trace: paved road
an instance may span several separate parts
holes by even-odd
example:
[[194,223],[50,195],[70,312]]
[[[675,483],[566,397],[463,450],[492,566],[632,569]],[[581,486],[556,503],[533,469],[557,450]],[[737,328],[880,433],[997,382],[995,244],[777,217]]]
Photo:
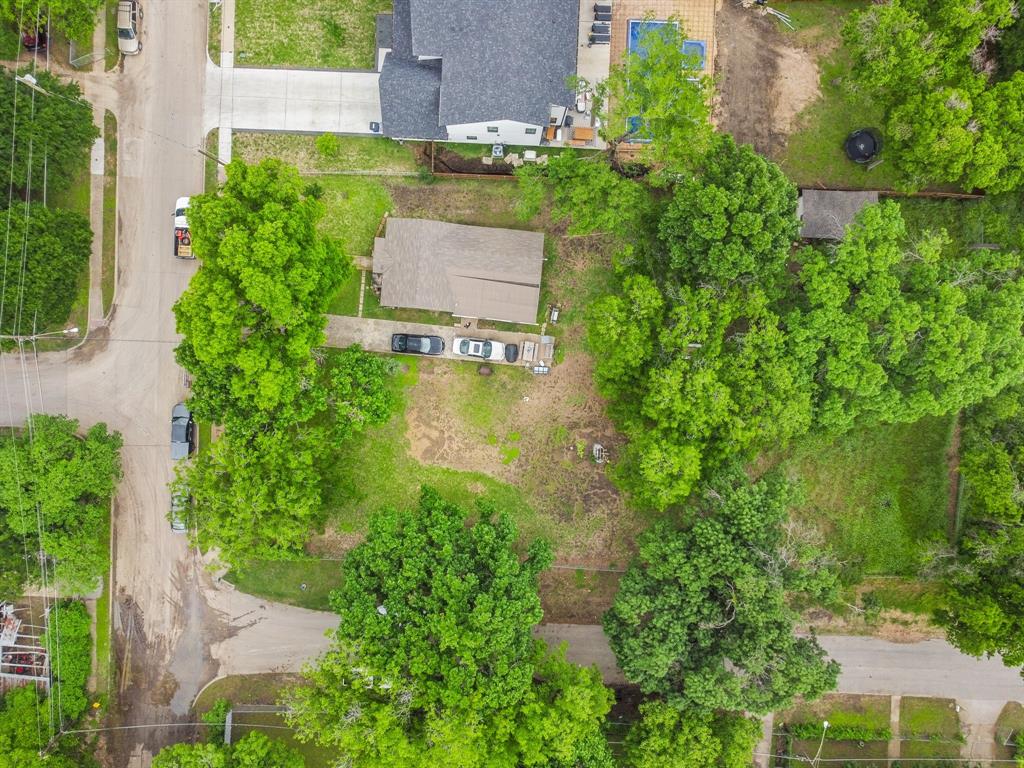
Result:
[[[819,636],[820,644],[844,667],[839,682],[839,691],[848,693],[887,694],[948,697],[975,700],[1024,700],[1024,681],[1016,670],[1006,667],[997,659],[976,659],[960,653],[945,641],[933,640],[908,644],[900,644],[862,636]],[[601,628],[597,625],[576,625],[550,624],[539,627],[536,634],[551,645],[568,642],[568,659],[584,665],[596,664],[609,684],[625,682]]]
[[[521,357],[525,340],[539,343],[540,335],[487,330],[466,329],[454,326],[431,325],[376,319],[329,315],[326,333],[328,347],[346,347],[357,343],[366,351],[391,352],[390,341],[392,334],[399,333],[440,336],[445,342],[444,358],[466,360],[471,358],[455,356],[452,352],[456,335],[499,341],[518,345]],[[511,365],[524,366],[522,360]],[[503,360],[491,362],[507,364]]]
[[[84,428],[101,421],[122,432],[124,477],[115,500],[114,580],[118,653],[131,648],[125,689],[118,699],[124,708],[121,725],[163,723],[183,719],[196,691],[217,674],[294,670],[326,646],[324,631],[333,624],[332,616],[270,603],[223,588],[213,580],[200,557],[188,549],[184,537],[172,533],[166,519],[172,465],[168,450],[169,410],[186,395],[172,350],[177,342],[171,308],[197,267],[193,262],[175,260],[171,253],[171,218],[175,198],[202,191],[203,161],[196,149],[202,145],[207,3],[201,0],[149,3],[143,29],[144,53],[125,61],[123,72],[75,74],[90,99],[116,112],[119,120],[118,169],[118,271],[116,296],[108,324],[91,332],[85,342],[73,351],[28,357],[0,355],[0,423],[20,425],[28,412],[64,413],[78,419]],[[147,766],[152,753],[175,735],[172,729],[142,729],[116,732],[112,742],[117,766]]]

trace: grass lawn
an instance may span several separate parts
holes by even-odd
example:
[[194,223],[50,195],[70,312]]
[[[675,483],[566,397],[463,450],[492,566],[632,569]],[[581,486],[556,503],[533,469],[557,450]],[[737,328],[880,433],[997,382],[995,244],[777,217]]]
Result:
[[[327,310],[329,314],[352,316],[357,316],[361,276],[361,270],[355,269],[333,299]],[[367,294],[373,293],[367,287]]]
[[237,0],[235,20],[235,66],[279,66],[304,68],[373,69],[375,62],[375,14],[392,10],[390,0],[323,0],[314,4],[303,0]]
[[801,702],[785,712],[776,714],[776,723],[782,724],[813,723],[818,724],[827,719],[831,726],[869,728],[877,731],[890,728],[890,697],[877,695],[829,694],[813,702]]
[[321,229],[327,234],[338,239],[347,254],[354,259],[370,257],[372,253],[373,239],[379,229],[383,215],[392,208],[392,199],[387,187],[378,179],[354,176],[336,176],[311,179],[312,183],[319,184],[324,192],[321,198],[327,212],[321,222]]
[[1017,744],[1021,743],[1024,738],[1021,734],[1024,730],[1024,707],[1018,702],[1008,702],[1004,707],[997,721],[996,728],[996,758],[1011,759],[1017,754]]
[[218,176],[219,162],[215,159],[218,155],[219,147],[219,129],[214,128],[209,133],[206,138],[205,145],[206,152],[214,157],[204,156],[204,192],[212,192],[216,190],[218,185]]
[[105,156],[104,163],[103,236],[102,273],[101,282],[103,314],[108,312],[112,304],[115,286],[117,223],[117,120],[113,113],[107,110],[104,116],[104,140]]
[[782,33],[793,38],[793,44],[820,52],[819,60],[821,97],[805,109],[798,118],[798,128],[788,139],[786,150],[779,162],[788,177],[799,185],[862,188],[892,188],[896,175],[893,165],[887,160],[870,171],[848,160],[842,148],[843,140],[855,129],[870,126],[881,128],[883,120],[882,110],[868,99],[858,98],[846,91],[846,80],[849,70],[849,54],[841,47],[835,49],[846,14],[865,5],[859,0],[828,0],[812,3],[781,0],[772,5],[793,17],[796,30],[791,32],[780,25]]
[[364,137],[337,135],[337,152],[329,157],[323,155],[316,147],[317,136],[278,133],[236,132],[233,136],[233,155],[251,162],[267,157],[276,157],[298,168],[301,173],[321,173],[362,171],[382,175],[389,173],[399,174],[416,172],[418,168],[412,147],[383,137]]
[[232,570],[226,575],[225,579],[246,593],[259,595],[268,599],[315,610],[330,611],[329,598],[330,592],[340,586],[341,576],[341,562],[337,560],[309,559],[310,560],[260,562],[250,567]]
[[869,577],[859,584],[862,593],[871,593],[878,602],[882,610],[895,610],[907,613],[929,615],[942,605],[940,584],[933,582],[924,582],[906,579],[892,578],[873,578]]
[[[49,195],[48,205],[55,208],[62,208],[74,211],[89,219],[90,215],[90,186],[91,182],[90,167],[90,154],[86,153],[74,174],[70,186],[61,192]],[[83,334],[88,325],[88,315],[90,268],[89,261],[85,260],[79,272],[75,297],[67,321],[53,328],[39,329],[39,332],[57,330],[69,326],[78,327]],[[78,343],[78,338],[66,339],[56,338],[41,340],[37,346],[41,351],[66,348]]]
[[955,708],[955,701],[951,699],[903,696],[901,701],[900,714],[900,733],[901,737],[934,738],[952,741],[960,736],[959,718]]
[[221,4],[209,4],[208,29],[208,54],[213,63],[220,65],[222,19]]
[[105,0],[105,69],[110,70],[117,66],[120,60],[120,55],[118,45],[116,22],[116,16],[118,0]]
[[952,418],[928,418],[914,424],[882,426],[857,430],[834,439],[815,436],[798,440],[782,454],[781,466],[789,477],[802,480],[807,498],[797,511],[797,516],[824,529],[839,559],[846,564],[854,581],[861,575],[914,575],[920,565],[920,555],[929,542],[945,536],[948,488],[946,458],[953,422]]
[[[820,746],[820,759],[822,765],[843,765],[845,760],[850,760],[852,765],[869,768],[887,768],[888,743],[884,741],[860,742],[855,741],[809,740],[792,740],[789,747],[789,755],[803,762],[808,762],[818,755]],[[786,765],[798,765],[800,762],[788,761]]]
[[202,421],[197,421],[198,437],[198,452],[200,455],[210,450],[212,439],[212,426],[210,422]]

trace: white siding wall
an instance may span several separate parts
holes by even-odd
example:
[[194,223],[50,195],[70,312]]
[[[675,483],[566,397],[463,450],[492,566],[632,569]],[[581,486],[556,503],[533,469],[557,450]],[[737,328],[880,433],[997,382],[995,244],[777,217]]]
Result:
[[[446,126],[448,133],[448,141],[455,142],[489,144],[501,143],[505,144],[534,146],[540,144],[543,133],[543,127],[510,120],[498,120],[489,122],[451,125]],[[498,128],[497,132],[489,132],[487,127]],[[533,134],[528,134],[526,130],[533,130]]]

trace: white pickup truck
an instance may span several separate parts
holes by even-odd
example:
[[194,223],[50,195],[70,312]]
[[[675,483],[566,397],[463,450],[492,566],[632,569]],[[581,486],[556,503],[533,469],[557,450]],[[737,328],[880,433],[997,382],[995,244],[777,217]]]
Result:
[[176,201],[174,215],[174,256],[183,259],[195,259],[191,245],[191,237],[187,220],[186,213],[190,201],[190,197],[181,197]]

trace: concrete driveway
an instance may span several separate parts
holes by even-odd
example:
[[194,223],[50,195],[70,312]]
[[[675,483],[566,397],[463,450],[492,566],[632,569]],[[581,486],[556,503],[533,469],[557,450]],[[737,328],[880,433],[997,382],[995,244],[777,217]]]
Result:
[[371,135],[370,122],[381,123],[381,111],[378,86],[379,73],[371,71],[334,71],[219,67],[208,61],[206,75],[210,90],[205,99],[207,105],[204,123],[207,129],[219,126],[230,127],[235,130],[310,132],[321,133],[326,132]]
[[[459,336],[483,339],[518,345],[521,356],[524,342],[529,341],[539,343],[540,335],[515,333],[492,330],[467,329],[460,326],[430,325],[387,320],[333,315],[328,315],[328,323],[326,331],[328,346],[343,348],[356,344],[369,351],[391,353],[390,341],[392,334],[399,333],[440,336],[445,342],[445,350],[441,358],[472,361],[477,359],[453,355],[454,337]],[[489,362],[524,367],[522,360],[510,364],[501,360]]]

